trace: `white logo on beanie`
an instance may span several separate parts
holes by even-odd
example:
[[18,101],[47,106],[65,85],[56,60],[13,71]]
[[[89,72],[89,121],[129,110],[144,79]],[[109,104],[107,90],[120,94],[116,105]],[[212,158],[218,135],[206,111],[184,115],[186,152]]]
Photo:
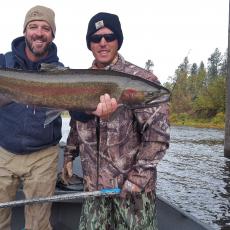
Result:
[[104,27],[104,23],[102,19],[101,21],[96,22],[95,25],[96,30],[100,29],[100,28]]

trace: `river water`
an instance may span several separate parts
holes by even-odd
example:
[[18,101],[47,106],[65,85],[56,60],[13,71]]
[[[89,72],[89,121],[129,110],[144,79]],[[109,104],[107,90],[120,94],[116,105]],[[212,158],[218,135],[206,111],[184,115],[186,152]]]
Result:
[[[171,127],[171,136],[170,147],[165,156],[158,166],[158,184],[157,193],[175,205],[217,230],[230,230],[230,160],[224,157],[224,130],[184,127]],[[69,119],[63,119],[63,136],[62,141],[66,141],[69,129]]]

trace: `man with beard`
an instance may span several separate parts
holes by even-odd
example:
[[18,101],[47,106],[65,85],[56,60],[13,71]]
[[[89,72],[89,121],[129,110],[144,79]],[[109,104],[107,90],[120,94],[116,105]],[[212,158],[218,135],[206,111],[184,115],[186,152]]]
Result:
[[[15,199],[17,189],[22,182],[23,190],[26,198],[51,196],[54,192],[55,188],[57,172],[58,152],[58,144],[61,137],[61,127],[62,123],[60,115],[56,116],[49,124],[44,125],[51,109],[39,107],[12,102],[5,104],[1,103],[0,112],[0,202],[4,202],[11,201]],[[57,48],[53,41],[55,37],[56,28],[55,21],[55,14],[52,9],[42,6],[35,6],[28,11],[25,17],[23,29],[24,36],[14,39],[12,43],[12,51],[0,56],[0,67],[12,68],[26,70],[39,70],[42,63],[47,63],[62,66],[57,55]],[[51,203],[30,205],[25,207],[25,229],[42,230],[47,230],[52,229],[51,225],[49,221],[51,212]],[[0,209],[0,230],[11,230],[11,208]],[[93,113],[97,115],[103,115],[105,105],[104,103],[109,102],[108,107],[110,106],[110,97],[102,94],[98,109]],[[83,113],[79,114],[75,113],[77,118],[87,120],[87,115]]]

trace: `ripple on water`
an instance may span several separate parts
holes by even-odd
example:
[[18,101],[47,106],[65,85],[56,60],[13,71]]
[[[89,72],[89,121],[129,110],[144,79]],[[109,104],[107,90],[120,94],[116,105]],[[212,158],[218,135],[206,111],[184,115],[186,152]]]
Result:
[[170,147],[165,156],[158,166],[158,194],[164,197],[187,212],[210,225],[215,229],[219,229],[227,223],[230,222],[229,212],[230,186],[228,192],[226,189],[227,183],[230,181],[229,176],[229,165],[226,166],[228,160],[224,158],[223,145],[224,134],[222,130],[210,129],[202,129],[186,127],[172,127],[171,132],[171,138]]

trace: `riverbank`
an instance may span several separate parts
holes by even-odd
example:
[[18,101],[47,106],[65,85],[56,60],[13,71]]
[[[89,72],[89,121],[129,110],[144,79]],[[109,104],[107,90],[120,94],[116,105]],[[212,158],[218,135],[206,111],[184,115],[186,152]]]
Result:
[[225,125],[224,122],[219,124],[216,124],[208,121],[202,120],[198,121],[194,121],[190,120],[192,121],[182,121],[170,122],[171,126],[185,126],[199,128],[207,128],[220,129],[224,129]]
[[183,113],[181,114],[174,114],[170,115],[170,124],[174,126],[186,126],[200,128],[209,128],[220,129],[224,129],[225,125],[225,115],[222,113],[218,113],[215,117],[211,118],[203,118],[205,119],[198,118],[194,118],[187,114]]

